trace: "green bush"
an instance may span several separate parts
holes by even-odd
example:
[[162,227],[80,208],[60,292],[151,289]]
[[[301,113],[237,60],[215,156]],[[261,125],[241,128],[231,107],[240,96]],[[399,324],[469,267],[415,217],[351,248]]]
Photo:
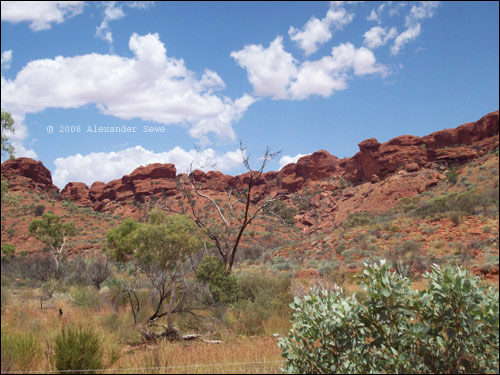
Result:
[[451,170],[447,172],[446,177],[447,181],[451,184],[456,184],[458,179],[459,173],[455,170]]
[[12,333],[2,326],[1,335],[1,368],[2,372],[7,371],[23,370],[30,369],[32,365],[36,364],[41,358],[42,351],[39,343],[35,337],[30,333],[22,334]]
[[355,212],[348,215],[347,220],[343,222],[342,226],[346,228],[351,228],[359,226],[366,225],[370,223],[371,219],[368,212],[366,211],[362,211],[364,212]]
[[279,342],[285,361],[283,372],[291,373],[499,373],[499,297],[497,287],[483,287],[480,278],[460,268],[434,266],[426,276],[429,280],[427,290],[419,291],[410,290],[410,280],[391,271],[391,266],[382,262],[366,267],[360,279],[360,284],[368,295],[359,301],[353,296],[346,297],[339,291],[315,291],[302,299],[296,298],[291,306],[294,312],[289,336],[281,338]]
[[215,303],[225,303],[237,301],[239,294],[239,289],[237,281],[234,275],[226,272],[224,265],[220,260],[213,256],[205,256],[202,260],[196,272],[196,278],[198,281],[208,285]]
[[[55,339],[54,352],[55,366],[58,371],[76,370],[71,373],[95,373],[88,370],[99,369],[103,368],[103,351],[101,342],[95,333],[89,329],[71,328],[63,328]],[[76,371],[78,370],[86,370],[84,371]]]
[[101,307],[102,303],[101,299],[98,293],[94,288],[88,287],[73,287],[71,290],[71,295],[73,303],[77,306],[87,308],[93,308],[98,309]]

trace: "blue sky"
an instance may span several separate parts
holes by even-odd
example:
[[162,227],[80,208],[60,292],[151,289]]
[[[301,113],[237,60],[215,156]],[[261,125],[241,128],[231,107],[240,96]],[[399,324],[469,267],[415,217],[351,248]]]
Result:
[[[499,107],[499,7],[498,2],[81,2],[2,2],[1,42],[2,62],[2,109],[10,111],[16,122],[16,132],[11,138],[18,156],[28,156],[42,161],[51,171],[55,182],[61,189],[68,181],[108,181],[129,173],[138,166],[156,162],[174,162],[181,172],[186,171],[196,154],[196,166],[235,174],[243,172],[238,144],[242,141],[255,166],[267,146],[282,154],[268,165],[273,171],[305,154],[324,149],[341,158],[354,155],[358,150],[357,143],[373,136],[382,142],[403,134],[423,135],[477,119]],[[91,132],[95,126],[108,130],[128,128],[136,132]]]

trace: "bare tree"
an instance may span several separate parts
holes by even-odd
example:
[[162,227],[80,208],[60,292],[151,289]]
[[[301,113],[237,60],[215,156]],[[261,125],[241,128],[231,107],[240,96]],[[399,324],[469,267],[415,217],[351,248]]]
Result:
[[87,270],[88,276],[94,286],[98,291],[100,288],[102,283],[112,275],[112,273],[109,262],[106,259],[93,259],[89,262]]
[[[216,199],[205,191],[201,185],[196,181],[192,172],[192,167],[195,160],[191,163],[190,173],[181,179],[179,187],[187,202],[187,207],[181,202],[177,208],[167,204],[165,208],[169,211],[184,214],[190,214],[198,226],[206,231],[208,237],[213,241],[218,252],[222,258],[227,272],[231,272],[237,251],[245,231],[248,227],[259,215],[266,214],[273,216],[277,216],[273,211],[265,211],[266,207],[283,198],[282,194],[272,196],[267,192],[264,197],[258,197],[255,193],[256,184],[262,182],[261,178],[267,163],[277,156],[281,152],[271,153],[267,147],[258,170],[253,170],[250,165],[249,158],[240,142],[240,150],[242,154],[243,163],[248,172],[244,175],[243,186],[239,188],[235,187],[229,190],[225,199]],[[204,203],[199,204],[199,200]]]

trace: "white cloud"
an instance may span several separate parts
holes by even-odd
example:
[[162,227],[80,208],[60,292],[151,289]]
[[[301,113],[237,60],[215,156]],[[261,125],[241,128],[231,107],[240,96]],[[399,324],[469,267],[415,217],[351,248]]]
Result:
[[1,1],[1,20],[12,23],[25,22],[30,22],[30,28],[34,31],[38,31],[50,29],[53,23],[62,23],[67,19],[82,13],[85,5],[85,1]]
[[9,69],[12,61],[12,50],[6,50],[1,53],[1,69],[5,70]]
[[191,134],[205,144],[209,142],[208,134],[215,134],[219,139],[234,140],[235,136],[232,126],[255,100],[246,94],[234,101],[228,98],[213,93],[224,87],[224,83],[217,73],[207,70],[199,80],[195,73],[187,69],[183,60],[167,56],[165,47],[157,34],[138,35],[134,33],[130,38],[129,47],[134,54],[132,58],[109,54],[89,54],[71,57],[58,56],[53,59],[44,59],[31,61],[12,79],[2,78],[1,84],[2,94],[2,107],[23,118],[26,113],[37,113],[49,108],[78,108],[88,104],[96,104],[102,113],[124,119],[138,118],[167,125],[172,124],[189,125]]
[[306,61],[300,64],[289,53],[284,50],[281,37],[277,37],[268,48],[264,48],[260,45],[245,46],[243,50],[231,53],[241,66],[247,69],[249,81],[253,86],[255,94],[259,96],[270,96],[274,99],[289,99],[302,100],[314,95],[326,97],[332,96],[333,92],[347,88],[347,81],[353,74],[359,76],[369,74],[377,74],[386,75],[388,72],[386,67],[377,63],[373,52],[364,47],[356,49],[351,43],[345,43],[332,48],[332,54],[315,61]]
[[368,21],[374,21],[380,24],[381,22],[380,18],[376,11],[373,9],[372,9],[370,14],[367,18]]
[[113,41],[113,37],[109,24],[112,21],[117,20],[126,16],[126,15],[123,9],[125,7],[140,9],[146,9],[155,4],[151,1],[121,2],[118,6],[116,1],[105,2],[104,16],[102,21],[100,25],[96,28],[96,36],[112,45]]
[[284,50],[282,37],[278,35],[269,47],[265,48],[261,45],[248,45],[239,51],[234,51],[230,54],[237,62],[241,67],[247,70],[248,79],[253,87],[255,95],[262,96],[270,96],[276,99],[283,99],[288,97],[287,91],[291,80],[297,73],[296,62],[292,55]]
[[344,7],[343,2],[339,1],[332,1],[325,17],[320,20],[314,16],[309,19],[302,29],[299,29],[292,26],[290,27],[288,32],[290,39],[297,43],[304,51],[307,56],[317,51],[318,47],[331,39],[332,35],[331,31],[332,25],[337,30],[341,29],[346,25],[350,23],[354,17],[354,13],[348,13]]
[[398,54],[402,47],[406,44],[415,39],[420,35],[421,31],[421,27],[420,23],[417,23],[407,28],[407,29],[397,36],[391,49],[391,53],[394,55]]
[[[379,74],[385,77],[389,72],[387,67],[376,62],[375,54],[366,47],[356,48],[350,43],[344,43],[332,48],[332,54],[316,60],[306,60],[301,62],[290,53],[285,50],[282,36],[277,36],[268,47],[254,44],[247,45],[241,50],[231,52],[231,55],[241,67],[247,70],[247,77],[253,88],[255,95],[275,99],[283,99],[302,100],[314,95],[329,97],[336,91],[346,89],[348,80],[354,75]],[[291,27],[289,30],[290,38],[298,43],[307,56],[316,51],[319,45],[331,39],[331,28],[341,29],[345,25],[352,21],[354,14],[347,12],[344,6],[355,2],[332,1],[325,17],[321,20],[311,17],[301,30]],[[396,28],[388,30],[378,27],[383,30],[375,36],[382,39],[379,43],[385,43],[396,35]],[[368,34],[370,45],[376,44],[375,37]],[[385,5],[383,3],[378,9],[382,11]]]
[[386,44],[389,40],[395,38],[397,34],[397,31],[395,27],[392,27],[389,31],[387,28],[383,28],[379,26],[375,26],[370,29],[364,34],[364,45],[371,49],[375,49]]
[[420,21],[424,19],[433,17],[436,9],[440,3],[439,1],[420,1],[417,5],[413,5],[409,13],[406,17],[405,22],[406,30],[397,36],[391,49],[391,54],[397,55],[404,45],[416,39],[421,34],[421,25]]
[[300,154],[300,153],[294,156],[284,155],[279,161],[280,170],[285,166],[291,163],[296,163],[300,158],[310,154]]
[[101,152],[84,155],[78,154],[62,158],[57,158],[54,162],[56,168],[53,174],[53,180],[55,185],[62,189],[69,181],[83,182],[89,185],[97,181],[108,182],[130,173],[138,167],[154,163],[174,163],[178,173],[185,173],[190,171],[190,165],[194,160],[193,169],[202,169],[206,171],[214,169],[227,173],[242,165],[242,154],[239,149],[222,154],[218,154],[210,148],[199,151],[193,150],[186,151],[178,146],[166,152],[155,153],[140,146],[136,146],[115,152]]
[[302,64],[295,80],[290,87],[290,94],[292,98],[300,100],[305,99],[312,95],[319,95],[325,97],[329,97],[336,91],[343,90],[348,87],[347,81],[353,74],[358,76],[377,73],[385,76],[387,73],[387,68],[380,64],[376,63],[376,59],[372,51],[364,47],[356,49],[351,43],[345,43],[333,48],[330,56],[326,56],[316,61],[307,61]]

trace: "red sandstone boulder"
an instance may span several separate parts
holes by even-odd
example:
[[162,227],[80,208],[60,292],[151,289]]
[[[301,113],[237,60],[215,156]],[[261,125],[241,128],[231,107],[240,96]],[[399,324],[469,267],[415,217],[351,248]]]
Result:
[[5,161],[1,166],[1,170],[2,178],[8,180],[9,188],[10,191],[30,190],[39,193],[44,192],[51,193],[58,192],[59,189],[53,184],[52,180],[51,173],[40,161],[36,161],[29,158],[22,157]]
[[90,194],[90,190],[86,184],[79,182],[70,182],[65,186],[61,192],[61,198],[64,199],[70,200],[75,202],[75,204],[81,207],[89,207],[93,205]]

